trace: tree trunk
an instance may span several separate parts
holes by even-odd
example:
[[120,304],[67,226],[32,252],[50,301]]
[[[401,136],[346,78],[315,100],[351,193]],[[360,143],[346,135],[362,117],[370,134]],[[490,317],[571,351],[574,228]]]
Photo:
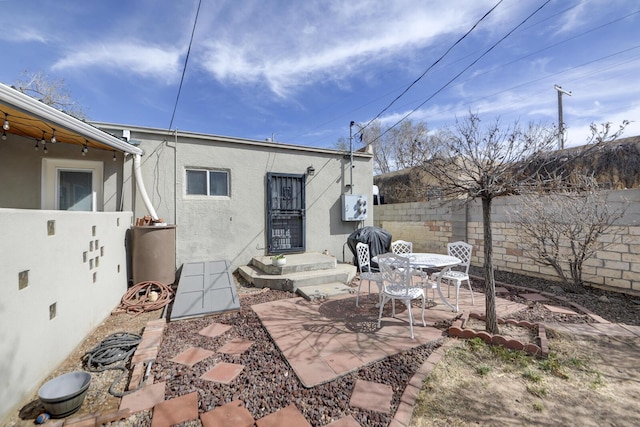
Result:
[[486,313],[486,331],[491,334],[499,334],[496,306],[495,281],[492,260],[492,255],[493,251],[492,244],[491,215],[491,198],[482,198],[483,221],[484,243],[484,269],[485,291]]

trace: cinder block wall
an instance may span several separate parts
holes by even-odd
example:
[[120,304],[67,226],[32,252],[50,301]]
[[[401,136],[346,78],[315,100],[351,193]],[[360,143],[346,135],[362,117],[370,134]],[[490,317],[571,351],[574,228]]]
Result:
[[[400,239],[414,242],[414,252],[446,252],[446,243],[462,239],[473,245],[472,266],[482,266],[484,259],[482,209],[480,201],[475,201],[467,205],[456,201],[444,204],[436,201],[374,206],[374,225],[385,229],[391,233],[394,240]],[[613,207],[628,203],[625,214],[610,233],[602,237],[603,241],[612,243],[586,262],[583,269],[583,279],[589,283],[625,292],[640,293],[640,189],[605,191],[607,203]],[[537,265],[525,255],[518,235],[518,231],[509,220],[509,208],[520,202],[518,197],[507,197],[494,200],[492,208],[493,262],[495,269],[558,281],[557,274],[550,268]]]

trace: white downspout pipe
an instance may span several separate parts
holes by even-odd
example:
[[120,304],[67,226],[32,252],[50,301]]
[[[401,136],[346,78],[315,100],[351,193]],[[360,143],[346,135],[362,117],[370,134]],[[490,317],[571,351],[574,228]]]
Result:
[[144,203],[149,213],[154,221],[156,221],[159,219],[155,210],[149,198],[142,178],[141,167],[141,161],[140,163],[141,156],[138,154],[134,154],[134,174],[136,182],[137,187],[142,197]]

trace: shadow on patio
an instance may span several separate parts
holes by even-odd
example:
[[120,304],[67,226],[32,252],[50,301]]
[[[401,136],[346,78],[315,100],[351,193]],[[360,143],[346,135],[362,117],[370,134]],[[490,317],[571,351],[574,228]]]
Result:
[[[385,306],[380,330],[377,326],[378,309],[375,305],[378,301],[377,294],[361,296],[360,307],[355,307],[355,295],[344,295],[320,302],[311,302],[301,298],[286,299],[251,306],[304,386],[311,387],[327,382],[375,361],[434,341],[442,336],[444,327],[436,328],[440,324],[451,320],[461,313],[454,313],[439,300],[429,302],[424,314],[427,326],[423,327],[420,321],[420,307],[413,307],[415,322],[414,329],[415,339],[410,339],[407,309],[400,303],[396,303],[396,318],[391,318],[391,303]],[[469,293],[460,292],[460,312],[485,312],[484,294],[477,293],[473,306]],[[497,303],[498,316],[502,317],[526,307],[521,304],[498,298]]]

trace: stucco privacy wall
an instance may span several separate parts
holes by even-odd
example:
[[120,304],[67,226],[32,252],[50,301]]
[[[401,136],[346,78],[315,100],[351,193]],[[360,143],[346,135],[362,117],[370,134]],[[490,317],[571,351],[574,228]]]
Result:
[[45,377],[56,368],[93,329],[103,321],[118,304],[127,288],[125,236],[132,222],[132,212],[104,213],[0,209],[0,222],[3,227],[0,257],[0,376],[2,383],[0,390],[0,421],[4,418],[37,389]]
[[[295,174],[306,174],[308,166],[313,166],[315,173],[306,177],[306,252],[321,252],[327,250],[342,262],[343,247],[349,234],[359,225],[372,225],[371,214],[364,224],[341,221],[341,195],[350,191],[349,156],[343,152],[259,141],[180,132],[176,135],[143,128],[129,127],[131,140],[138,141],[145,153],[142,163],[143,177],[150,199],[158,214],[165,222],[176,225],[176,266],[180,267],[183,263],[217,259],[229,259],[232,269],[249,263],[252,257],[266,254],[266,177],[268,172]],[[197,196],[187,195],[185,189],[186,169],[205,169],[229,171],[230,197]],[[366,194],[372,201],[372,155],[365,153],[354,153],[353,194]],[[133,199],[135,216],[140,217],[147,213],[140,199],[129,196],[125,189],[124,201]],[[99,127],[117,134],[123,129],[111,127],[103,124]]]
[[[476,201],[466,205],[458,203],[442,205],[436,201],[374,206],[374,224],[391,232],[394,240],[400,239],[412,241],[414,245],[414,251],[427,251],[446,252],[446,243],[457,240],[465,240],[473,245],[472,265],[482,266],[484,259],[482,212],[481,203]],[[613,243],[597,253],[594,257],[586,262],[583,271],[583,279],[588,282],[625,291],[640,291],[640,189],[604,191],[608,205],[614,209],[624,203],[629,202],[625,215],[616,225],[615,230],[602,237],[603,241]],[[492,208],[493,262],[495,269],[557,280],[557,276],[551,269],[535,265],[532,260],[525,256],[519,243],[518,231],[509,220],[508,210],[510,206],[517,206],[519,197],[507,197],[494,200]]]

